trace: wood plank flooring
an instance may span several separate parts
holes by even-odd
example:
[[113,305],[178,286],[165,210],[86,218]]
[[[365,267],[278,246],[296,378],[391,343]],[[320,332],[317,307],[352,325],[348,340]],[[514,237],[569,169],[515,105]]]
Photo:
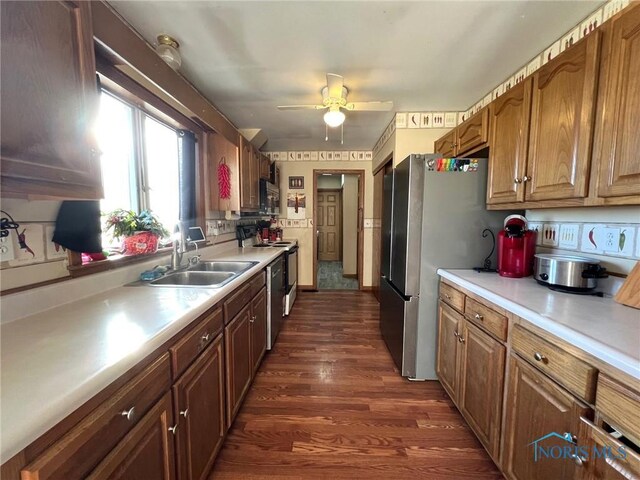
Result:
[[503,478],[438,382],[410,382],[400,377],[379,333],[377,300],[367,292],[334,292],[300,293],[291,315],[286,320],[273,351],[268,352],[217,459],[211,479],[465,479],[498,479]]

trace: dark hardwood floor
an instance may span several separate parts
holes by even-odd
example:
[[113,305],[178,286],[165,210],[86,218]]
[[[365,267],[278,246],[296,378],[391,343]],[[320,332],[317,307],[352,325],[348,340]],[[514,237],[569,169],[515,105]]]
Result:
[[400,377],[379,333],[377,300],[366,292],[334,292],[300,293],[291,316],[286,319],[274,350],[268,353],[220,452],[211,479],[460,479],[467,478],[496,479],[503,478],[464,421],[438,382],[410,382]]

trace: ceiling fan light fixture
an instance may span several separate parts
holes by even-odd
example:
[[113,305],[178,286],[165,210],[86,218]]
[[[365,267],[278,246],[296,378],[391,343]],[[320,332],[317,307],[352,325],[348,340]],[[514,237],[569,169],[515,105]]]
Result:
[[158,44],[156,48],[156,52],[172,69],[177,70],[181,67],[181,56],[178,50],[179,44],[174,38],[166,34],[162,34],[157,37]]
[[326,125],[332,128],[338,127],[344,123],[346,117],[344,113],[340,109],[338,106],[331,106],[329,110],[325,113],[323,118]]

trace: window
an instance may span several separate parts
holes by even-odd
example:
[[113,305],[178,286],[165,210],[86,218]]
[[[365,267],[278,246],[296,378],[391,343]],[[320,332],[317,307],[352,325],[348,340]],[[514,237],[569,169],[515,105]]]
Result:
[[[101,163],[105,197],[101,202],[101,211],[105,214],[118,208],[137,211],[152,210],[170,232],[178,220],[180,199],[179,184],[179,164],[178,133],[175,129],[150,115],[142,109],[103,89],[101,96],[97,127],[98,141],[102,152]],[[103,237],[103,244],[106,248],[113,240]]]

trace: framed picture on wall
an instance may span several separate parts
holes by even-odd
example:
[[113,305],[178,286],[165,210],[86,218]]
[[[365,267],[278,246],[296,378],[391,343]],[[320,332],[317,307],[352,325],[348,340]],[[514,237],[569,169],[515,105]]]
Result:
[[289,176],[289,189],[304,189],[304,176]]

